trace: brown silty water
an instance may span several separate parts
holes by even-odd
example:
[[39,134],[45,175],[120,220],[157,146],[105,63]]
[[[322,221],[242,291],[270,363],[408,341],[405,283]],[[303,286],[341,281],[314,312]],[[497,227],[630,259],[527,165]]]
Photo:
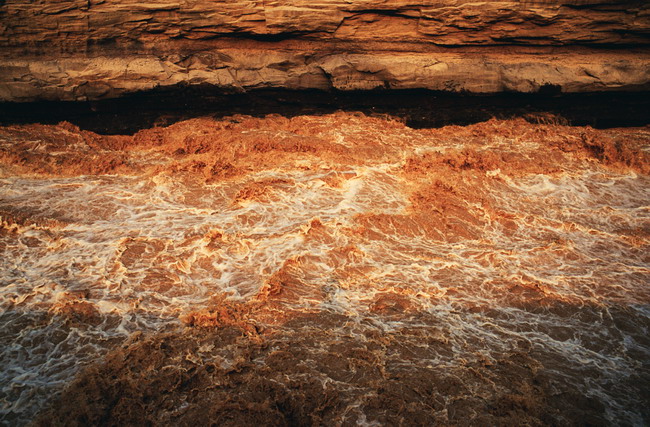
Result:
[[394,119],[339,113],[325,116],[195,119],[126,136],[100,136],[68,124],[11,126],[0,129],[0,301],[2,305],[0,419],[6,424],[224,424],[443,425],[644,424],[650,422],[650,251],[650,128],[608,130],[496,120],[470,126],[415,130]]

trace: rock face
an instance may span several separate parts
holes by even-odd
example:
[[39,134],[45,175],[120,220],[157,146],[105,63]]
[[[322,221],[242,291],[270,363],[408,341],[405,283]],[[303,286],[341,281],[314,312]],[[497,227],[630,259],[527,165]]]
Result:
[[273,87],[351,90],[383,88],[397,89],[414,88],[481,93],[508,91],[534,92],[549,84],[567,92],[650,89],[650,4],[642,1],[596,0],[498,1],[438,0],[321,0],[313,3],[300,0],[253,1],[161,0],[152,3],[132,0],[44,0],[34,1],[8,0],[0,3],[0,100],[9,101],[99,99],[152,88],[180,84],[208,84],[236,91]]

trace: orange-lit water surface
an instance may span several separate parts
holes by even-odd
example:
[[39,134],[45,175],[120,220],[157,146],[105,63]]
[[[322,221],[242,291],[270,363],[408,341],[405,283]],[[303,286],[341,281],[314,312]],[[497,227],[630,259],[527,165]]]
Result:
[[[329,338],[330,343],[304,344],[315,359],[331,353],[333,343],[367,343],[370,332],[395,340],[378,360],[384,372],[438,372],[455,374],[469,403],[461,408],[438,387],[438,405],[427,410],[427,423],[479,423],[481,405],[508,388],[511,378],[471,376],[464,367],[491,366],[514,354],[524,354],[545,379],[546,404],[580,395],[579,411],[593,411],[598,422],[640,425],[647,423],[650,370],[650,178],[647,173],[650,132],[646,129],[602,132],[510,121],[436,130],[413,130],[393,121],[346,114],[317,117],[215,120],[199,119],[137,136],[95,141],[71,127],[5,128],[0,135],[3,156],[0,168],[0,326],[0,419],[9,424],[26,424],[85,367],[100,360],[137,331],[150,334],[194,328],[220,328],[216,296],[247,307],[246,322],[260,339],[278,340],[288,331]],[[333,420],[369,425],[388,421],[366,406],[378,391],[356,385],[358,393],[352,393]],[[590,147],[600,137],[630,145],[633,160],[621,159]],[[343,373],[319,372],[321,382],[354,385]],[[96,164],[119,153],[119,160],[94,173]],[[576,421],[560,409],[552,418],[558,422]],[[403,336],[404,354],[396,351]],[[296,328],[292,320],[308,318]],[[220,355],[219,364],[233,363]]]

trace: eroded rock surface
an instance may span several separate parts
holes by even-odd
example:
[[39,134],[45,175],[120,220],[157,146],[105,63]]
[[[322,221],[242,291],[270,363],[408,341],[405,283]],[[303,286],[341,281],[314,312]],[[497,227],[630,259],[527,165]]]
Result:
[[42,99],[83,100],[118,96],[130,92],[180,84],[208,84],[236,91],[272,87],[352,90],[381,88],[400,89],[409,88],[486,93],[506,91],[534,92],[549,84],[568,92],[647,89],[650,81],[650,6],[645,2],[626,1],[578,0],[525,2],[515,1],[356,1],[326,0],[318,2],[292,1],[184,1],[162,0],[155,3],[128,1],[82,1],[78,0],[25,2],[10,0],[0,6],[0,100],[27,101]]

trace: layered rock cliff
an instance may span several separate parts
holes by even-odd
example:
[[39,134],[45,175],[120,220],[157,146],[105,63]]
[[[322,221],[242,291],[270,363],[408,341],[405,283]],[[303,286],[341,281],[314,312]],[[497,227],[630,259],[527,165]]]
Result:
[[181,84],[208,84],[232,91],[266,88],[345,90],[385,88],[396,89],[418,88],[456,92],[491,93],[506,91],[535,92],[546,86],[566,92],[650,89],[650,4],[642,1],[602,0],[491,1],[387,0],[321,0],[315,3],[298,0],[254,1],[160,0],[154,3],[131,0],[43,0],[28,2],[9,0],[0,3],[0,100],[11,101],[100,99],[148,89]]

